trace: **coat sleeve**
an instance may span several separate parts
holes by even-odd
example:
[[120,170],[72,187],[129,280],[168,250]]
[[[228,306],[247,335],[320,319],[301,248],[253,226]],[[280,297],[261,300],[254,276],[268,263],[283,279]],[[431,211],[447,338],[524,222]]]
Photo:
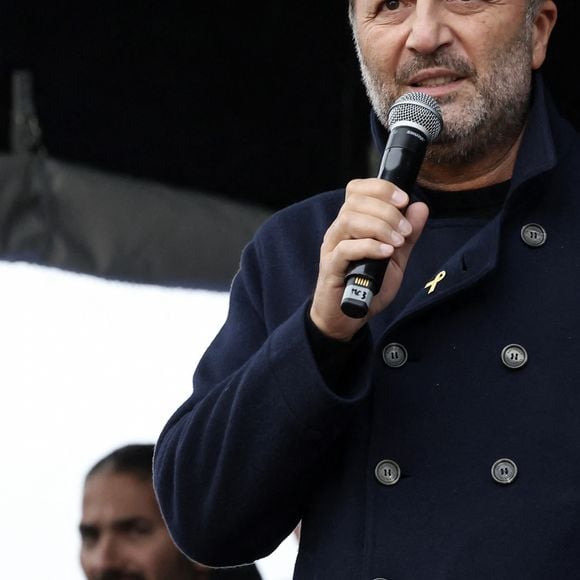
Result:
[[367,364],[358,360],[354,389],[350,388],[347,396],[339,396],[326,385],[316,365],[306,334],[305,316],[308,300],[303,300],[279,323],[272,325],[265,315],[263,274],[259,246],[254,242],[244,250],[240,269],[231,288],[229,310],[226,322],[204,355],[194,375],[192,395],[172,416],[159,436],[154,457],[154,486],[163,515],[175,544],[190,558],[211,566],[228,566],[250,562],[270,554],[294,528],[302,517],[302,508],[317,479],[317,471],[326,452],[336,442],[348,419],[368,392]]

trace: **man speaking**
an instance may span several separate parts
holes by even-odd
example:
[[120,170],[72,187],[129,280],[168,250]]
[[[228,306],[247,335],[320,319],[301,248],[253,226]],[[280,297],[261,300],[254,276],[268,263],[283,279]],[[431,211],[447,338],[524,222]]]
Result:
[[[354,180],[343,190],[323,193],[274,214],[245,249],[231,291],[229,316],[195,371],[192,396],[170,417],[157,442],[154,467],[155,491],[175,542],[194,560],[221,567],[251,561],[269,554],[302,520],[300,545],[294,576],[298,580],[512,580],[577,579],[580,566],[580,387],[580,309],[577,302],[580,283],[580,137],[554,107],[540,73],[558,12],[554,0],[352,0],[349,10],[362,76],[373,108],[372,131],[381,154],[389,141],[389,115],[396,100],[411,92],[434,98],[442,114],[442,130],[427,147],[415,182],[405,188],[380,177]],[[353,316],[341,306],[353,264],[387,260],[388,265],[363,316]]]

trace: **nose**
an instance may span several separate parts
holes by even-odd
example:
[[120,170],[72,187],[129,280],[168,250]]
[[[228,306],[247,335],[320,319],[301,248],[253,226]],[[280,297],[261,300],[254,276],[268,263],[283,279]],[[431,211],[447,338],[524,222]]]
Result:
[[430,0],[421,1],[417,0],[413,13],[408,20],[410,28],[406,43],[406,48],[419,54],[431,54],[435,52],[443,46],[450,44],[452,40],[452,32],[445,20],[445,10],[443,3]]

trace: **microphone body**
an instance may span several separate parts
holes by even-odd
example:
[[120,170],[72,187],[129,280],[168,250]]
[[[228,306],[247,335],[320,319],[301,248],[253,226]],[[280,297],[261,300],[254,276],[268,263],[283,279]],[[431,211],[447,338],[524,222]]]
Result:
[[[416,180],[429,143],[439,135],[442,127],[442,118],[438,103],[431,97],[422,93],[410,93],[399,98],[392,106],[389,113],[389,135],[378,173],[378,177],[389,181],[409,193]],[[372,299],[381,286],[389,260],[361,260],[352,263],[345,277],[345,288],[341,304],[342,312],[351,318],[363,318],[368,312]]]

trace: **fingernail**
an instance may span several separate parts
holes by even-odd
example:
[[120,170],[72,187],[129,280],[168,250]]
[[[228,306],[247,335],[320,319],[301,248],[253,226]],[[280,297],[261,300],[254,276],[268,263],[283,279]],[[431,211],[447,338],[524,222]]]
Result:
[[380,250],[383,255],[386,256],[390,256],[393,250],[392,245],[382,244],[380,246]]
[[402,235],[395,231],[391,232],[391,237],[395,245],[402,245],[404,242],[404,238]]
[[401,234],[406,235],[410,234],[412,230],[412,228],[409,222],[405,219],[401,219],[400,223],[399,221],[398,229]]
[[392,196],[392,201],[397,204],[401,204],[406,202],[407,198],[407,196],[402,190],[396,189],[395,189]]

